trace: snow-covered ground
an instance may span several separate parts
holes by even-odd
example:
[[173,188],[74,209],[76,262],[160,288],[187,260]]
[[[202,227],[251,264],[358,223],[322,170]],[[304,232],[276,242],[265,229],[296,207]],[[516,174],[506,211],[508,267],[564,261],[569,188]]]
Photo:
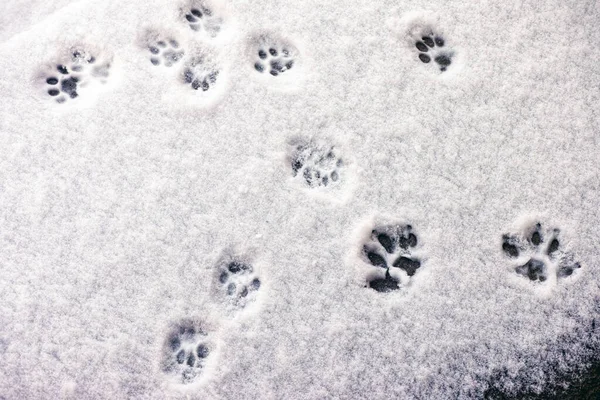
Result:
[[0,10],[0,399],[165,399],[433,399],[498,397],[552,390],[578,375],[600,352],[600,210],[600,47],[600,3],[593,0],[378,1],[224,1],[6,0]]

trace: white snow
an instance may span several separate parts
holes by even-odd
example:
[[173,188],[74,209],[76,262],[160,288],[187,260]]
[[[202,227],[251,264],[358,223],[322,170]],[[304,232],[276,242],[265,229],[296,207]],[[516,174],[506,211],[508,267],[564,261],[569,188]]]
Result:
[[[413,399],[482,398],[491,385],[513,394],[519,391],[539,392],[561,381],[560,374],[585,366],[600,347],[599,220],[600,3],[593,1],[526,0],[448,1],[187,1],[7,1],[0,10],[0,399],[168,399]],[[389,274],[400,282],[400,289],[382,294],[368,287],[369,279],[385,277],[385,269],[371,265],[362,249],[376,228],[411,224],[419,242],[410,255],[422,263],[413,277],[394,267]],[[337,167],[339,181],[310,186],[291,168],[298,143],[315,146],[309,161],[329,175]],[[560,256],[581,264],[570,276],[557,278],[558,261],[526,242],[539,221],[547,246],[553,232],[559,232]],[[444,45],[425,54],[448,54],[452,62],[443,73],[433,60],[421,63],[415,43],[424,35],[443,37]],[[533,282],[514,268],[537,254],[550,265],[551,279]],[[184,53],[169,66],[152,64],[150,46],[173,39]],[[200,367],[165,368],[182,347],[187,357],[201,342],[210,350]],[[219,278],[232,261],[253,267],[239,272],[233,298]],[[76,48],[94,56],[96,62],[82,61],[83,71],[62,76],[55,65],[71,65]],[[78,76],[77,97],[47,94],[69,76]],[[523,247],[516,259],[502,251],[503,235],[519,236]],[[194,7],[210,20],[205,29],[185,20]],[[262,48],[278,51],[259,73],[255,66]],[[292,66],[272,77],[270,61],[294,59]],[[244,298],[236,297],[258,276],[261,286]],[[186,81],[185,67],[193,68],[199,91]],[[206,92],[201,86],[213,70],[220,71]],[[326,156],[330,148],[342,161],[338,166]]]

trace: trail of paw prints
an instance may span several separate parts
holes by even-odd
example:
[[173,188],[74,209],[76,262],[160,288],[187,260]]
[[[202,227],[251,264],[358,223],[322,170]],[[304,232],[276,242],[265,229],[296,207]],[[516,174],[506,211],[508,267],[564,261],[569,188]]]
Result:
[[261,280],[254,270],[253,266],[249,263],[235,260],[220,264],[218,279],[220,290],[232,305],[239,307],[243,307],[255,300],[258,292],[261,286]]
[[572,253],[561,250],[560,229],[544,229],[539,222],[516,235],[506,234],[502,236],[502,249],[505,255],[514,261],[514,272],[534,282],[543,282],[549,279],[552,274],[558,280],[570,276],[582,266],[575,260]]
[[418,51],[418,58],[423,63],[428,64],[433,60],[438,66],[442,72],[446,71],[452,63],[453,54],[452,50],[445,48],[446,44],[444,38],[440,35],[432,33],[424,35],[415,41],[415,46]]
[[81,90],[96,80],[101,83],[106,83],[109,76],[111,64],[105,60],[99,60],[96,55],[81,49],[72,50],[67,62],[57,63],[46,72],[44,80],[46,94],[54,99],[57,103],[62,104],[76,99],[80,96]]
[[199,321],[195,321],[191,319],[185,319],[173,325],[168,334],[163,348],[162,361],[162,371],[176,383],[183,384],[189,384],[198,380],[201,376],[206,364],[207,360],[210,356],[214,345],[209,334],[204,330],[202,325]]
[[[158,33],[154,31],[149,31],[141,39],[141,44],[151,64],[164,74],[164,78],[173,79],[173,91],[168,91],[163,94],[171,101],[191,101],[196,103],[200,102],[204,105],[212,104],[223,95],[226,84],[226,74],[221,62],[211,47],[202,46],[184,46],[180,40],[171,35]],[[186,93],[194,94],[185,100],[180,96]],[[202,95],[207,92],[211,95]]]
[[215,11],[207,2],[195,1],[190,5],[183,9],[183,13],[185,21],[189,28],[195,32],[202,33],[211,38],[215,38],[221,31],[223,23],[223,18],[217,15]]
[[155,66],[160,66],[171,67],[179,62],[183,58],[185,51],[181,48],[179,43],[176,39],[170,38],[162,38],[156,40],[150,41],[147,48],[149,53],[149,61]]
[[275,77],[279,76],[292,70],[297,64],[298,51],[296,47],[292,45],[289,41],[281,39],[277,39],[269,35],[264,35],[252,43],[251,48],[253,67],[259,74],[266,74]]
[[190,86],[194,90],[199,90],[205,92],[215,86],[220,72],[217,66],[205,56],[198,56],[192,58],[188,61],[185,64],[182,78],[184,83]]
[[369,287],[379,292],[388,292],[396,290],[400,288],[400,280],[393,277],[390,273],[390,268],[397,269],[407,280],[415,275],[421,266],[421,261],[410,253],[418,246],[418,239],[411,225],[388,225],[375,228],[371,233],[369,238],[363,245],[362,253],[364,261],[377,268],[381,268],[385,270],[385,277],[375,277],[368,282]]
[[341,175],[343,171],[344,163],[337,150],[334,146],[320,145],[316,143],[307,141],[294,144],[291,151],[290,162],[293,176],[304,181],[307,186],[311,188],[336,186],[341,182]]

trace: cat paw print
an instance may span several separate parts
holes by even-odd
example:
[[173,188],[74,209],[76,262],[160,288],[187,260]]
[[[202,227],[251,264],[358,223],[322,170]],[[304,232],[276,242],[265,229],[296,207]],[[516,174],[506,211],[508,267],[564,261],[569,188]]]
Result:
[[535,282],[543,282],[555,276],[557,280],[570,276],[582,266],[575,260],[572,253],[561,250],[560,229],[544,229],[541,223],[537,223],[524,230],[521,234],[513,235],[505,234],[502,238],[502,249],[505,255],[514,261],[514,272]]
[[185,319],[173,325],[168,334],[164,345],[162,361],[162,371],[176,383],[183,384],[189,384],[195,382],[201,375],[203,369],[212,350],[213,345],[208,334],[203,329],[200,322],[189,319]]
[[46,94],[55,100],[56,102],[61,104],[79,97],[81,89],[92,83],[92,81],[97,80],[102,83],[106,83],[110,70],[110,64],[108,61],[98,60],[96,56],[84,50],[78,49],[73,49],[67,62],[55,64],[45,75],[44,81]]
[[170,67],[178,63],[183,58],[185,51],[180,47],[180,43],[175,39],[169,38],[152,41],[148,44],[149,58],[150,62],[155,66],[159,66],[163,65],[167,67]]
[[222,265],[219,269],[219,275],[218,280],[222,291],[226,296],[234,305],[242,307],[254,300],[261,286],[261,282],[254,270],[253,266],[248,263],[234,260]]
[[266,35],[261,37],[253,43],[252,48],[253,67],[259,73],[269,75],[275,77],[279,76],[295,68],[297,63],[298,51],[296,47],[292,45],[288,40],[279,39]]
[[205,92],[215,86],[220,72],[218,68],[204,56],[200,56],[192,58],[186,62],[183,72],[183,82],[188,85],[194,90],[199,90]]
[[421,36],[420,40],[416,40],[415,46],[418,51],[418,57],[420,61],[426,64],[430,63],[433,60],[439,67],[442,72],[446,71],[452,62],[453,52],[445,47],[445,40],[441,35],[431,34]]
[[203,33],[209,37],[213,38],[217,36],[222,29],[223,19],[215,14],[215,10],[206,3],[202,2],[194,2],[191,6],[184,10],[183,14],[186,22],[191,29],[196,32]]
[[[379,292],[388,292],[399,289],[401,281],[409,282],[410,277],[415,275],[421,266],[421,261],[411,254],[418,244],[418,239],[411,225],[389,225],[379,227],[371,231],[369,239],[363,244],[362,255],[364,261],[377,268],[385,270],[385,274],[382,278],[381,273],[369,280],[368,286]],[[390,274],[390,267],[394,275],[399,275],[398,279]]]
[[67,66],[59,63],[56,67],[58,74],[51,75],[46,80],[47,88],[48,86],[47,92],[49,96],[54,97],[58,103],[65,103],[69,99],[76,99],[79,95],[77,90],[80,79],[78,76],[72,76]]
[[344,163],[336,148],[332,146],[322,145],[311,142],[301,142],[293,145],[290,159],[292,175],[301,179],[311,188],[334,186],[340,183],[342,171]]

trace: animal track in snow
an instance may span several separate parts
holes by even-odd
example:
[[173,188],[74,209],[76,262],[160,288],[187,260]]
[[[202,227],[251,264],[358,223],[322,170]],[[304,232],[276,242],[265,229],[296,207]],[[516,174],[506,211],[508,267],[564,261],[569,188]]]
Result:
[[213,38],[218,35],[222,28],[223,18],[217,15],[213,7],[210,7],[208,3],[201,1],[195,1],[190,5],[182,10],[185,21],[192,30],[199,33],[203,33],[209,37]]
[[152,64],[156,66],[163,66],[170,67],[178,63],[183,57],[185,52],[180,46],[179,42],[172,38],[163,38],[159,39],[153,40],[148,43],[148,50],[150,54],[149,59]]
[[251,52],[253,67],[258,73],[276,77],[292,70],[297,64],[298,52],[297,48],[288,41],[283,39],[277,39],[270,35],[263,35],[254,41],[251,47]]
[[249,263],[237,260],[232,260],[222,264],[219,268],[219,272],[218,279],[221,290],[234,305],[242,307],[255,299],[258,291],[261,286],[261,282],[254,270],[253,266]]
[[441,35],[431,33],[421,37],[420,40],[415,41],[415,46],[419,53],[418,56],[421,62],[425,63],[429,63],[433,60],[440,68],[443,73],[452,63],[453,52],[445,48],[445,41]]
[[220,72],[216,65],[209,59],[205,56],[197,56],[186,61],[183,71],[183,82],[195,90],[207,91],[217,84],[217,79]]
[[79,97],[82,89],[89,85],[96,80],[102,83],[106,83],[110,70],[110,62],[105,60],[99,60],[96,56],[85,50],[76,48],[70,50],[70,56],[66,62],[58,63],[54,64],[45,75],[44,82],[46,94],[53,98],[56,102],[61,104]]
[[416,54],[415,58],[422,63],[438,67],[441,72],[449,70],[451,66],[456,64],[456,54],[452,46],[449,46],[447,38],[443,31],[440,27],[439,18],[434,14],[426,12],[406,12],[397,25],[400,27],[399,33],[405,40],[408,50]]
[[411,225],[400,225],[396,224],[377,227],[372,230],[369,239],[363,244],[362,255],[364,261],[375,267],[385,269],[385,277],[378,276],[372,279],[368,282],[368,286],[379,292],[389,292],[400,288],[400,280],[393,277],[390,273],[390,266],[403,274],[405,279],[408,279],[416,274],[421,265],[421,263],[419,259],[411,255],[412,250],[418,245],[418,239]]
[[539,222],[523,230],[520,234],[514,235],[505,234],[502,238],[502,249],[506,256],[514,260],[514,269],[516,273],[528,278],[532,281],[543,282],[547,280],[553,275],[558,280],[570,276],[582,266],[574,260],[574,256],[570,253],[561,250],[560,229],[544,229]]
[[195,382],[201,375],[207,359],[212,351],[213,345],[208,334],[205,332],[201,323],[190,319],[185,319],[174,325],[170,330],[164,345],[162,361],[162,368],[163,372],[172,378],[176,383],[185,384],[189,384]]
[[344,164],[335,147],[330,145],[319,144],[311,141],[301,141],[292,145],[292,150],[290,158],[290,162],[293,176],[302,179],[310,188],[334,186],[339,184]]

